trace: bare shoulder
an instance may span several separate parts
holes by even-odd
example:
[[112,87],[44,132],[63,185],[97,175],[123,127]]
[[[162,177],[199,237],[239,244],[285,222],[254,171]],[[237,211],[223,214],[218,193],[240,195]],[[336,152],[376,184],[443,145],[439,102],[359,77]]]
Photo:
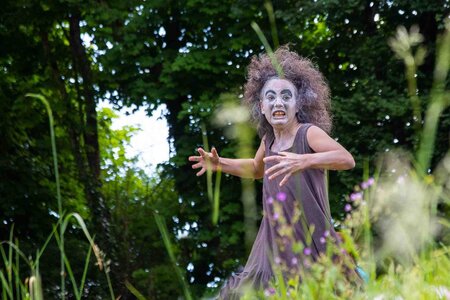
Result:
[[307,133],[307,139],[310,146],[313,150],[317,152],[321,152],[340,149],[343,147],[327,134],[324,130],[317,126],[313,125],[308,128]]
[[260,155],[264,156],[265,148],[265,144],[266,136],[264,135],[261,139],[260,145],[257,151],[256,156],[262,156]]
[[307,130],[307,135],[308,141],[315,138],[321,138],[326,137],[331,138],[324,130],[319,127],[315,125],[311,125]]

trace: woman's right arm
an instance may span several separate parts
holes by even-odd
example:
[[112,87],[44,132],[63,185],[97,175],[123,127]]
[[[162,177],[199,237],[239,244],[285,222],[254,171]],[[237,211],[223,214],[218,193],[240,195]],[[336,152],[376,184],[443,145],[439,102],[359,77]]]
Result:
[[211,170],[216,171],[220,168],[221,172],[244,178],[251,178],[258,179],[264,177],[264,164],[263,160],[264,156],[264,139],[262,139],[260,146],[254,158],[248,159],[234,159],[219,157],[216,149],[212,148],[211,152],[207,152],[200,148],[196,149],[201,156],[190,156],[188,161],[198,162],[191,167],[194,169],[202,168],[196,175],[200,176],[206,172],[207,168],[211,168]]

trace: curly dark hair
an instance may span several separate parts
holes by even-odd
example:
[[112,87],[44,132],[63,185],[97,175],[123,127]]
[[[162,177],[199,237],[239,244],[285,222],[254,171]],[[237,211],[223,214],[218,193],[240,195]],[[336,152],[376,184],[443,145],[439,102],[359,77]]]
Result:
[[297,118],[300,123],[311,123],[319,127],[328,133],[331,131],[332,123],[330,111],[330,93],[328,85],[320,71],[313,64],[309,59],[301,57],[296,53],[289,50],[288,46],[282,46],[274,52],[275,61],[279,64],[282,70],[281,76],[279,76],[268,54],[264,54],[257,56],[253,56],[247,70],[247,82],[244,87],[244,103],[248,105],[251,111],[252,120],[257,124],[258,133],[261,138],[266,135],[269,138],[273,138],[273,129],[261,112],[260,105],[262,89],[267,81],[273,78],[282,78],[290,81],[297,89],[297,103],[299,110],[297,114]]

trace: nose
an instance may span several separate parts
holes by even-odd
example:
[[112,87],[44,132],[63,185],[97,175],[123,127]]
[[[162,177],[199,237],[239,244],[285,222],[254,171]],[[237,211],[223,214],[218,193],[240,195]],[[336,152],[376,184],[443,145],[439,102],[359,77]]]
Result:
[[283,106],[283,105],[282,101],[280,97],[277,97],[275,100],[274,106],[278,107]]

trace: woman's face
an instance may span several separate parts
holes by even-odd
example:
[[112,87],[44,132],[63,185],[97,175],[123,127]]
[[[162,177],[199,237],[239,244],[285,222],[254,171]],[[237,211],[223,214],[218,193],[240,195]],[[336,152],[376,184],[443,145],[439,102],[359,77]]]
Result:
[[289,80],[274,78],[267,81],[262,89],[261,98],[261,110],[268,122],[275,129],[284,129],[290,126],[295,126],[298,122],[296,117],[297,107],[297,89]]

